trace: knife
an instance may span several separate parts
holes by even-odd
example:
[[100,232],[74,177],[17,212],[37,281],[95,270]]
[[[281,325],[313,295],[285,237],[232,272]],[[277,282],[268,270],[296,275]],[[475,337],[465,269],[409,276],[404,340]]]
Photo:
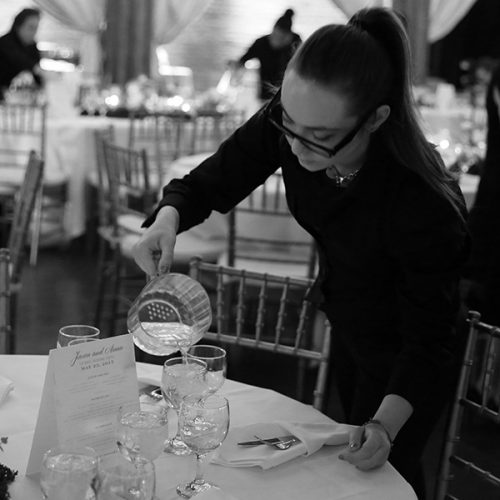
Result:
[[292,440],[299,441],[299,440],[296,436],[292,435],[286,435],[284,436],[276,437],[272,438],[264,439],[261,441],[258,440],[241,442],[237,443],[238,445],[243,446],[256,446],[264,444],[262,441],[265,441],[266,443],[273,444],[282,441],[290,441]]

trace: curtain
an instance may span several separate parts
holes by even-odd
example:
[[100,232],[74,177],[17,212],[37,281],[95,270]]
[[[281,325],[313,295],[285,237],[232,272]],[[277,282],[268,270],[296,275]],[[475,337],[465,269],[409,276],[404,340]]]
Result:
[[85,73],[96,75],[100,73],[101,50],[100,45],[100,32],[105,20],[105,0],[33,0],[43,12],[47,13],[66,26],[78,31],[84,33],[80,47],[81,62]]
[[477,0],[431,0],[430,5],[429,19],[430,19],[428,38],[429,42],[435,42],[448,34],[467,13],[476,1]]
[[[432,43],[446,36],[458,23],[467,13],[477,0],[430,0],[428,41]],[[393,0],[333,0],[336,5],[350,18],[355,12],[364,7],[381,6],[391,7]]]
[[154,0],[153,11],[153,46],[165,44],[171,41],[177,36],[191,23],[197,20],[203,14],[210,4],[212,0]]

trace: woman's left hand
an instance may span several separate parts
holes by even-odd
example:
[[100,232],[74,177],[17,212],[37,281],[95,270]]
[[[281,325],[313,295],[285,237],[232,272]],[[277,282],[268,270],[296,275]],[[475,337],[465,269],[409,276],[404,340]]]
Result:
[[368,425],[358,427],[351,431],[349,438],[349,446],[339,455],[339,459],[347,461],[361,470],[369,470],[377,468],[383,465],[387,460],[389,456],[391,448],[391,443],[385,430],[379,425],[368,424]]

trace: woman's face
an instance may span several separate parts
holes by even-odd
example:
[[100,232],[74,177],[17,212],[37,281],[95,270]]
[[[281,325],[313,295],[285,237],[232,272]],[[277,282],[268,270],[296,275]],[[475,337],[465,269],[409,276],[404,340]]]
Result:
[[[283,110],[283,125],[299,136],[330,149],[334,147],[359,124],[360,116],[351,114],[346,98],[336,91],[301,77],[292,69],[285,74],[281,94],[281,102]],[[364,125],[350,143],[343,148],[334,156],[329,158],[318,152],[311,150],[303,143],[299,139],[286,136],[292,151],[304,168],[312,172],[319,171],[325,169],[333,164],[337,167],[360,167],[370,141],[370,132]]]
[[39,24],[39,18],[36,16],[31,16],[26,18],[24,22],[19,26],[17,30],[17,34],[22,43],[26,45],[30,45],[34,43]]

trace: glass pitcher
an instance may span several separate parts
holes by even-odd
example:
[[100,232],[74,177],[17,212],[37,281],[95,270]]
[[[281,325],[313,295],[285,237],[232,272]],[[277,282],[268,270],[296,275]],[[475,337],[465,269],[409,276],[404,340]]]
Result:
[[168,355],[179,350],[185,353],[189,347],[199,341],[210,326],[212,318],[209,298],[202,285],[185,274],[169,273],[157,277],[150,281],[142,290],[132,305],[128,313],[127,324],[128,330],[132,335],[134,343],[142,350],[153,355]]

